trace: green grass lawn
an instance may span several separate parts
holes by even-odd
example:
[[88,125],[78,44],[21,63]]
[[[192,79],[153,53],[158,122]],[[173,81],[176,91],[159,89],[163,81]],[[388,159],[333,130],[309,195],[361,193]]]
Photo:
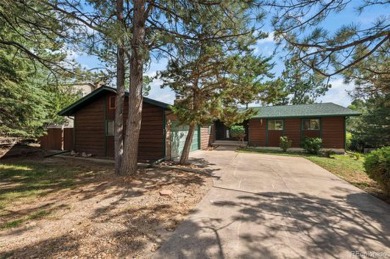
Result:
[[272,149],[244,148],[238,152],[253,152],[265,154],[269,154],[285,156],[298,156],[303,157],[311,161],[327,170],[348,182],[361,189],[390,203],[390,197],[386,197],[384,193],[376,182],[369,178],[365,171],[363,166],[364,160],[364,156],[362,155],[357,159],[348,155],[332,155],[331,158],[320,156],[310,155],[305,153],[299,152],[294,152],[290,151],[285,153],[280,150]]
[[43,195],[59,188],[71,187],[74,183],[74,177],[78,172],[74,168],[70,169],[66,167],[60,167],[53,165],[49,165],[38,163],[34,163],[15,164],[0,164],[0,181],[3,186],[0,191],[0,208],[6,206],[9,202],[24,198],[34,198],[39,195]]
[[[66,189],[72,188],[80,182],[80,177],[84,177],[91,171],[86,168],[78,166],[72,166],[62,163],[45,163],[39,160],[17,162],[15,160],[0,164],[0,229],[15,227],[29,220],[42,218],[50,214],[51,208],[49,207],[19,210],[19,207],[31,203],[37,198]],[[14,212],[18,209],[18,213]]]

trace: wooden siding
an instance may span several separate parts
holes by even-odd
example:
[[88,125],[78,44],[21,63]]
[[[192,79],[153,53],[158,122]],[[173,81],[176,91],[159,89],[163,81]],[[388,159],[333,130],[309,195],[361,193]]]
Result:
[[[302,119],[298,118],[288,118],[284,119],[284,130],[282,131],[268,130],[268,134],[266,128],[266,121],[264,118],[262,125],[260,119],[251,119],[249,122],[249,145],[254,146],[260,146],[279,147],[279,137],[283,135],[288,136],[288,138],[292,140],[292,147],[300,147],[301,141],[304,137],[321,137],[323,141],[323,148],[332,148],[343,149],[345,141],[345,117],[323,117],[321,120],[321,130],[302,130]],[[267,135],[269,137],[267,142]]]
[[323,147],[326,148],[346,148],[344,147],[345,139],[345,118],[343,117],[326,117],[321,119],[322,127],[322,131]]
[[266,121],[265,119],[261,120],[262,119],[250,119],[248,123],[248,141],[250,146],[266,146]]
[[301,125],[301,119],[289,118],[284,120],[284,132],[283,134],[288,137],[288,139],[292,140],[292,147],[300,147],[301,137],[300,129]]
[[[77,112],[75,116],[75,138],[76,144],[74,149],[78,152],[83,152],[90,153],[98,157],[114,157],[114,136],[106,136],[105,128],[106,121],[113,121],[115,117],[115,110],[109,108],[109,98],[114,94],[109,94],[93,102]],[[163,129],[164,118],[163,109],[154,105],[143,103],[143,107],[141,129],[139,140],[139,152],[138,157],[139,161],[149,161],[159,159],[164,157],[164,127]],[[128,113],[128,101],[126,98],[124,106],[124,114],[125,124]]]
[[76,112],[75,117],[75,145],[74,149],[78,152],[84,152],[100,157],[105,157],[105,132],[104,109],[106,104],[105,97],[101,97],[88,105],[82,109]]
[[306,138],[304,137],[313,138],[321,138],[321,131],[319,130],[302,130],[302,139]]
[[[165,153],[164,138],[164,110],[160,107],[143,102],[142,118],[141,129],[139,139],[138,161],[150,161],[159,159],[164,157]],[[114,137],[107,137],[107,144],[106,142],[107,150],[107,157],[114,157]],[[110,97],[115,95],[111,94],[106,96],[107,100],[107,120],[114,120],[115,116],[115,110],[109,108],[108,101]],[[125,126],[128,115],[128,99],[126,98],[124,105],[124,114]]]
[[74,133],[74,129],[72,128],[64,128],[64,137],[63,142],[64,150],[73,150],[74,146],[73,147],[74,142],[73,133]]
[[145,103],[143,103],[142,120],[140,136],[139,141],[139,160],[145,161],[146,160],[155,160],[163,158],[165,156],[164,133],[164,110],[160,107]]
[[111,157],[113,158],[115,153],[114,150],[115,152],[114,141],[114,136],[106,136],[106,155],[107,157]]
[[272,147],[279,147],[280,137],[283,136],[283,131],[281,130],[268,130],[268,139],[267,146]]

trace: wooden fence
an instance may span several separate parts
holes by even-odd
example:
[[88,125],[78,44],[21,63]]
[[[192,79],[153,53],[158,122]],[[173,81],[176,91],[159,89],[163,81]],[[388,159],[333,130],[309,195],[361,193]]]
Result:
[[73,128],[49,128],[46,135],[42,136],[40,139],[41,148],[48,150],[72,150],[73,148]]

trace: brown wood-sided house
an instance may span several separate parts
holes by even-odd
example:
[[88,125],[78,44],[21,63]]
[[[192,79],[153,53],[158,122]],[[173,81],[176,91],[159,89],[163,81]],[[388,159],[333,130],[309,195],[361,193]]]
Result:
[[[345,123],[347,117],[360,115],[360,113],[333,103],[317,103],[319,104],[295,105],[274,106],[262,107],[255,107],[256,114],[249,120],[244,123],[246,131],[246,140],[249,146],[272,147],[279,147],[280,136],[286,136],[292,140],[292,147],[300,147],[302,140],[307,137],[313,138],[314,137],[322,138],[324,149],[345,149],[346,133],[346,128]],[[220,121],[215,122],[215,140],[230,140],[229,131]]]
[[[59,115],[74,117],[73,140],[73,145],[72,149],[77,152],[84,152],[97,157],[101,157],[114,158],[114,131],[115,103],[116,89],[104,86],[96,90],[59,112]],[[170,109],[168,104],[144,97],[143,101],[142,120],[139,143],[139,161],[153,161],[161,159],[170,159],[180,155],[180,151],[184,143],[188,126],[177,123]],[[205,128],[198,127],[194,135],[191,151],[208,147],[210,135],[207,127]],[[124,120],[126,120],[128,113],[128,95],[126,95],[124,106]]]
[[[255,107],[256,114],[244,123],[246,134],[245,140],[249,146],[270,147],[279,147],[279,136],[288,136],[292,141],[292,147],[300,147],[302,140],[306,137],[320,137],[323,141],[323,148],[330,149],[344,149],[346,138],[345,125],[346,117],[359,115],[359,113],[332,103],[321,103],[319,104]],[[116,89],[104,86],[94,91],[58,113],[64,116],[74,116],[73,141],[72,149],[78,152],[84,152],[97,157],[114,158],[114,125]],[[142,122],[139,143],[139,161],[151,161],[174,158],[180,155],[189,126],[182,125],[177,121],[168,104],[144,97],[143,102]],[[215,121],[211,126],[198,127],[194,135],[191,150],[205,149],[210,145],[219,140],[232,141],[227,127],[219,121]],[[128,99],[126,95],[124,107],[124,117],[126,121],[128,106]]]

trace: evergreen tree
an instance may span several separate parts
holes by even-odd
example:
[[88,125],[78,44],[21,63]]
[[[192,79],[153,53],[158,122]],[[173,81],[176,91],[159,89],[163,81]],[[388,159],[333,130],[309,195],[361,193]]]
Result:
[[390,94],[388,93],[383,96],[381,95],[373,96],[366,101],[361,103],[363,104],[362,115],[356,118],[351,118],[349,122],[349,127],[352,134],[352,148],[361,151],[365,147],[370,147],[374,148],[386,146],[390,146],[390,98]]
[[285,64],[285,69],[282,74],[282,78],[285,84],[284,90],[289,96],[289,104],[307,104],[314,103],[316,99],[325,94],[331,86],[331,85],[325,82],[326,78],[318,73],[310,71],[310,68],[305,67],[304,65],[293,58],[286,61]]
[[0,82],[0,136],[35,137],[43,133],[44,127],[47,122],[47,118],[49,105],[47,101],[48,94],[43,88],[36,85],[30,80],[24,79],[26,80],[19,79],[21,80],[14,81],[8,80]]
[[51,123],[60,122],[57,112],[66,105],[75,100],[75,95],[63,88],[64,92],[58,88],[57,84],[64,82],[63,78],[70,75],[74,76],[75,72],[71,70],[72,61],[66,61],[66,50],[64,40],[68,34],[57,18],[55,13],[47,9],[42,1],[14,1],[6,0],[0,2],[0,57],[0,134],[25,137],[36,137],[42,134],[45,126]]
[[326,94],[326,92],[332,87],[328,83],[326,77],[315,72],[311,71],[311,69],[305,66],[295,58],[291,58],[285,61],[285,68],[280,77],[275,80],[266,83],[264,91],[265,97],[262,102],[266,104],[281,105],[285,105],[290,104],[294,105],[301,104],[308,104],[313,103],[320,97]]
[[[349,124],[350,130],[353,135],[352,141],[356,148],[373,147],[380,147],[390,145],[390,63],[388,52],[389,43],[380,48],[378,52],[365,59],[352,69],[350,69],[344,73],[347,82],[354,82],[356,86],[355,90],[351,94],[355,99],[350,107],[362,112],[362,116],[350,119]],[[365,49],[357,49],[356,52],[364,52],[369,50]],[[358,58],[358,55],[353,57]]]
[[[237,3],[233,1],[216,2],[202,1],[148,1],[142,0],[126,1],[123,6],[123,22],[117,22],[122,9],[119,1],[110,2],[99,0],[90,0],[82,3],[76,0],[63,2],[45,0],[46,4],[59,13],[61,20],[73,20],[74,25],[81,24],[81,31],[83,26],[93,30],[89,35],[96,44],[91,45],[91,49],[100,48],[102,57],[106,54],[106,58],[110,56],[113,48],[117,54],[117,47],[123,46],[128,67],[129,97],[129,115],[124,136],[123,157],[119,174],[134,174],[137,168],[138,144],[141,123],[144,70],[152,55],[171,55],[173,46],[182,40],[203,41],[207,39],[194,32],[183,31],[185,24],[198,22],[199,28],[207,24],[208,20],[196,21],[197,13],[205,9],[214,10],[219,9],[227,17],[234,18],[234,8],[248,6],[253,2]],[[207,36],[216,39],[225,39],[235,34],[231,31],[223,30]]]
[[[342,25],[333,32],[328,30],[322,23],[331,15],[341,13],[348,7],[354,7],[357,13],[356,17],[363,16],[370,7],[382,7],[385,11],[390,5],[389,1],[373,0],[356,1],[342,0],[337,1],[331,0],[321,1],[299,0],[283,1],[285,0],[265,0],[258,2],[258,7],[264,8],[268,6],[273,14],[272,22],[275,32],[274,34],[276,38],[283,39],[288,48],[289,54],[298,57],[299,61],[319,73],[325,76],[330,76],[338,74],[356,66],[367,58],[379,52],[381,48],[387,45],[390,39],[389,22],[389,15],[377,15],[372,23],[364,26],[357,20],[353,23],[346,25]],[[356,52],[355,49],[365,49],[365,51]],[[372,70],[372,74],[380,71]]]
[[[0,135],[22,137],[37,137],[43,134],[47,125],[52,124],[61,124],[65,119],[56,113],[73,102],[80,97],[68,86],[61,86],[50,84],[47,80],[49,72],[46,68],[38,66],[32,67],[32,65],[23,60],[18,59],[14,57],[11,62],[7,60],[10,65],[8,70],[13,70],[12,76],[2,77],[0,79]],[[0,50],[0,56],[3,51]],[[20,62],[20,66],[16,65]]]
[[[239,110],[239,104],[247,104],[257,99],[262,86],[261,82],[268,73],[270,68],[269,59],[254,56],[251,47],[256,39],[252,33],[245,33],[248,29],[248,19],[245,6],[236,5],[231,9],[236,13],[231,17],[224,16],[221,9],[208,7],[192,17],[196,23],[189,23],[182,29],[200,38],[203,37],[207,39],[202,41],[184,40],[178,44],[177,55],[170,60],[166,71],[161,73],[160,77],[163,81],[163,87],[169,87],[179,96],[172,108],[174,113],[182,124],[189,125],[188,133],[179,163],[183,164],[187,162],[194,131],[197,125],[205,125],[216,119],[223,121],[228,126],[241,123],[252,115],[252,110]],[[221,31],[231,31],[231,36],[220,40],[213,39],[213,35]]]
[[[356,86],[355,90],[351,94],[354,98],[367,99],[375,97],[377,95],[385,95],[390,93],[390,40],[387,43],[380,47],[376,53],[371,55],[365,59],[361,61],[355,66],[350,69],[346,70],[343,74],[347,83],[353,82]],[[369,51],[369,49],[365,47],[361,47],[356,49],[352,59],[358,59],[360,54],[358,53],[365,53]]]
[[263,105],[287,105],[289,102],[289,93],[286,89],[286,84],[284,80],[280,77],[279,77],[274,80],[270,80],[265,82],[259,93],[259,102]]

